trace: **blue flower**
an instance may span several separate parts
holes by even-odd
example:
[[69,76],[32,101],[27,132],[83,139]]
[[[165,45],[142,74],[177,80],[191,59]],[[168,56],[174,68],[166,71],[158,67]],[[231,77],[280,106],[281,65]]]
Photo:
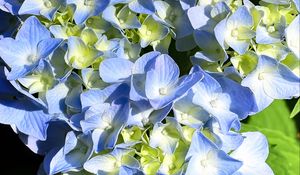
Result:
[[15,80],[21,78],[25,76],[34,70],[38,65],[40,60],[46,58],[59,46],[62,41],[61,39],[57,39],[51,38],[50,33],[46,28],[46,27],[42,25],[36,17],[29,17],[24,23],[19,31],[16,36],[15,40],[11,38],[5,38],[0,41],[0,56],[11,69],[11,71],[7,77],[10,80]]
[[161,109],[157,110],[155,110],[147,100],[142,100],[136,102],[132,101],[130,104],[131,106],[131,110],[129,118],[127,124],[129,126],[134,126],[144,127],[151,123],[151,124],[155,124],[162,121],[168,114],[170,111],[172,107],[172,104],[169,105]]
[[112,152],[105,154],[100,155],[93,157],[84,164],[84,169],[94,174],[122,174],[127,175],[143,173],[139,170],[140,166],[138,160],[132,156],[133,151],[135,150],[130,148],[116,147]]
[[130,29],[139,28],[141,25],[136,14],[130,10],[128,6],[124,6],[122,9],[117,12],[116,13],[117,9],[115,6],[110,6],[106,8],[103,13],[102,16],[105,20],[109,22],[117,28],[121,30],[124,29]]
[[258,109],[258,112],[264,109],[271,104],[274,99],[289,99],[293,97],[298,97],[299,93],[300,79],[287,67],[276,60],[267,56],[263,55],[259,57],[258,63],[256,69],[251,72],[248,76],[244,78],[241,84],[244,86],[249,87],[254,94]]
[[238,160],[243,162],[243,164],[241,167],[234,175],[258,174],[270,175],[274,174],[270,167],[265,163],[269,153],[268,144],[266,137],[262,134],[258,132],[247,132],[242,134],[244,138],[245,136],[244,140],[240,146],[230,154],[230,158],[231,157]]
[[71,131],[67,133],[65,140],[65,144],[62,148],[56,149],[51,150],[45,157],[43,164],[45,172],[50,175],[52,175],[56,174],[60,172],[67,172],[71,170],[77,170],[81,169],[83,165],[93,153],[92,141],[90,135],[78,134],[77,134],[73,131]]
[[239,161],[230,157],[224,152],[223,151],[218,149],[215,144],[214,144],[198,131],[196,131],[193,136],[191,144],[189,150],[187,154],[186,159],[188,162],[186,173],[187,174],[196,174],[200,172],[204,174],[217,175],[221,175],[232,174],[238,170],[242,165],[242,162]]
[[21,15],[28,14],[38,15],[42,15],[47,18],[47,19],[52,20],[56,12],[60,7],[64,7],[65,5],[65,0],[46,0],[42,1],[38,0],[25,0],[22,4],[18,13]]
[[121,130],[126,124],[129,114],[129,106],[128,99],[124,98],[121,98],[114,101],[111,106],[105,103],[99,108],[95,108],[91,107],[85,112],[85,119],[80,122],[82,129],[84,133],[92,132],[92,137],[94,145],[94,149],[97,153],[105,149],[110,149],[114,148],[118,138],[118,136]]
[[152,131],[150,135],[150,138],[149,145],[154,148],[160,148],[164,153],[169,154],[173,154],[178,146],[180,141],[184,141],[184,139],[181,126],[180,125],[175,118],[167,117],[166,120],[166,124],[164,124],[160,122],[155,124]]
[[[32,136],[40,140],[46,140],[47,136],[47,130],[49,123],[48,123],[53,117],[44,112],[45,108],[43,105],[38,103],[38,101],[33,100],[33,96],[30,98],[22,94],[15,90],[15,92],[10,92],[15,94],[16,99],[8,98],[4,98],[6,97],[1,95],[0,102],[0,123],[5,124],[11,125],[15,125],[18,130],[19,131],[27,135]],[[10,85],[6,83],[4,85],[10,86],[13,90],[15,88]],[[18,84],[13,84],[17,87],[21,88]],[[26,94],[29,96],[32,94]],[[1,86],[2,87],[2,83]]]
[[108,0],[67,0],[67,4],[75,4],[76,7],[74,15],[74,19],[77,25],[85,22],[89,17],[99,15],[102,11],[106,10],[105,9],[108,5],[110,1]]
[[193,103],[201,107],[211,115],[209,116],[215,117],[219,123],[222,131],[225,133],[229,131],[231,127],[235,126],[239,128],[237,124],[239,119],[243,119],[253,112],[257,110],[253,94],[248,88],[243,87],[234,81],[227,78],[221,76],[217,76],[214,78],[207,73],[203,72],[204,78],[195,85],[192,89],[194,93]]
[[198,72],[193,72],[189,75],[179,78],[179,68],[170,56],[163,54],[154,59],[152,64],[152,68],[147,70],[146,74],[145,85],[145,95],[154,109],[160,109],[166,106],[171,103],[175,100],[181,97],[197,82],[202,79],[202,73]]
[[231,15],[218,23],[214,29],[215,34],[216,38],[221,46],[225,48],[229,46],[233,49],[240,54],[241,54],[245,53],[248,48],[250,44],[250,40],[255,36],[255,31],[254,33],[251,29],[253,25],[253,20],[251,15],[245,6],[241,6]]

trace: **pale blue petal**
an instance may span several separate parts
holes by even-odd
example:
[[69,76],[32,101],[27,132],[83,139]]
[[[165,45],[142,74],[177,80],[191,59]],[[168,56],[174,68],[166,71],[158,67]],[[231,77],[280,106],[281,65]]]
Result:
[[154,65],[155,61],[155,59],[161,54],[158,52],[154,51],[145,54],[138,59],[135,63],[132,69],[132,75],[133,73],[131,80],[130,99],[136,101],[146,99],[145,90],[145,84],[146,76],[146,72],[152,69]]
[[0,123],[12,125],[16,125],[17,129],[23,133],[37,138],[40,140],[46,140],[48,123],[51,119],[50,115],[44,113],[42,107],[38,106],[30,100],[20,100],[16,101],[12,100],[1,100],[0,103]]
[[194,29],[198,29],[210,31],[216,24],[216,23],[212,18],[210,14],[211,8],[212,7],[206,6],[196,6],[191,8],[190,8],[187,13],[188,16],[192,26]]
[[81,84],[77,84],[79,85],[72,87],[72,88],[68,94],[65,100],[65,103],[67,106],[77,110],[80,111],[81,107],[80,96],[83,91],[82,85]]
[[41,24],[39,20],[34,16],[30,16],[32,17],[27,18],[18,32],[16,36],[16,40],[19,40],[29,42],[27,43],[31,45],[31,47],[36,47],[37,45],[41,40],[51,38],[50,33],[45,26]]
[[196,5],[196,0],[180,0],[180,4],[181,4],[183,10],[187,10]]
[[60,39],[48,38],[50,39],[45,39],[38,43],[37,48],[37,57],[40,58],[44,58],[48,57],[51,53],[53,53],[54,50],[59,47],[59,46],[62,42],[64,40]]
[[125,166],[121,166],[120,169],[119,174],[122,175],[142,175],[144,174],[141,169],[137,168],[132,168]]
[[217,149],[217,146],[213,143],[207,138],[198,130],[196,130],[193,135],[192,137],[192,141],[186,156],[185,159],[188,160],[192,157],[194,156],[192,155],[198,154],[202,156],[207,154],[211,149]]
[[200,30],[195,30],[194,35],[195,41],[198,46],[203,50],[201,54],[203,55],[202,57],[196,56],[199,58],[201,58],[208,61],[213,62],[220,60],[223,62],[224,61],[227,59],[227,55],[224,50],[219,44],[215,37],[212,33]]
[[221,175],[232,174],[238,170],[242,165],[242,163],[230,157],[225,153],[223,151],[217,150],[216,146],[212,143],[204,136],[200,133],[201,132],[196,131],[193,136],[192,143],[187,155],[186,159],[189,159],[188,167],[187,168],[186,174],[194,174],[198,172],[202,172],[204,174],[217,175]]
[[227,20],[226,18],[224,19],[217,24],[214,29],[214,33],[216,38],[219,43],[224,49],[226,48],[225,43],[225,32],[223,32],[227,30],[227,24],[226,26]]
[[27,59],[27,57],[32,53],[30,45],[28,45],[28,43],[24,41],[17,41],[11,38],[5,38],[0,40],[0,56],[6,64],[10,67],[14,67],[23,66],[29,64],[29,62]]
[[289,99],[293,97],[298,97],[300,94],[299,90],[300,84],[300,80],[289,68],[284,65],[280,63],[278,63],[278,69],[277,67],[278,72],[274,73],[271,75],[272,77],[266,79],[266,83],[264,85],[264,89],[266,94],[272,98],[277,99]]
[[282,41],[281,36],[274,36],[270,35],[270,33],[268,32],[266,27],[259,25],[258,25],[256,29],[256,42],[259,44],[267,44],[278,43]]
[[23,142],[29,149],[35,153],[40,155],[44,155],[54,148],[63,146],[65,142],[65,136],[71,129],[68,125],[68,124],[63,121],[50,121],[47,130],[47,138],[44,142],[32,136],[29,136],[24,134],[20,132],[19,135],[20,138]]
[[57,84],[54,88],[47,91],[46,94],[46,100],[48,107],[48,113],[51,114],[62,114],[66,112],[66,109],[67,107],[65,103],[65,98],[66,98],[69,91],[69,87],[64,83],[59,83],[61,84]]
[[44,2],[35,0],[25,0],[20,8],[18,13],[20,14],[18,15],[30,14],[35,15],[39,15],[41,10],[44,6]]
[[129,86],[126,84],[115,84],[110,86],[109,86],[102,90],[90,90],[82,93],[80,98],[81,98],[82,109],[85,109],[91,106],[94,106],[100,103],[100,104],[106,102],[111,102],[117,98],[124,97],[128,96],[129,92]]
[[247,50],[250,44],[250,40],[226,40],[226,43],[233,49],[238,53],[240,54],[240,55],[245,53]]
[[109,58],[111,59],[107,59],[102,62],[101,62],[99,70],[100,76],[104,82],[111,83],[116,83],[126,81],[131,75],[133,63],[130,61],[126,59],[118,58]]
[[[285,31],[286,41],[289,48],[297,57],[299,60],[300,58],[300,54],[299,49],[300,51],[300,45],[298,41],[300,40],[300,33],[299,35],[300,27],[300,16],[298,15],[291,23],[286,29]],[[300,2],[299,0],[295,0],[297,3],[298,1],[298,12],[300,7]]]
[[134,0],[129,3],[129,8],[133,11],[137,13],[147,14],[151,15],[151,14],[155,13],[155,8],[153,2],[153,0]]
[[15,80],[19,78],[23,78],[24,77],[34,70],[36,66],[36,64],[34,65],[27,66],[27,65],[20,67],[12,67],[11,71],[7,74],[7,79],[10,80]]
[[252,27],[253,23],[253,20],[251,15],[248,10],[245,6],[241,6],[228,18],[227,22],[229,25],[234,24],[236,24],[240,26],[248,27]]
[[243,162],[243,166],[239,169],[237,174],[250,174],[259,174],[272,175],[274,174],[271,169],[265,162],[268,156],[269,152],[268,146],[268,142],[265,136],[262,134],[258,132],[245,132],[247,133],[242,133],[242,134],[245,138],[241,146],[231,153],[230,156],[234,158]]
[[76,134],[74,132],[71,132],[67,133],[67,134],[65,138],[65,143],[63,151],[64,156],[65,155],[71,152],[76,146],[78,142]]
[[241,86],[241,85],[232,80],[228,78],[222,77],[218,77],[220,78],[216,78],[216,79],[220,84],[222,87],[224,93],[228,93],[230,96],[231,102],[230,107],[230,111],[231,111],[238,115],[240,119],[244,119],[245,118],[251,113],[257,111],[257,104],[256,106],[254,95],[249,88]]

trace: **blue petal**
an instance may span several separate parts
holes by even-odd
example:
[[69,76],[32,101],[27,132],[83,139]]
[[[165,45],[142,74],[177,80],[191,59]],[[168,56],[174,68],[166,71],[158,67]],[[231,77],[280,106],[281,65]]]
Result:
[[34,0],[25,0],[20,8],[18,13],[20,14],[18,15],[30,14],[35,15],[39,15],[41,10],[44,8],[44,3],[40,1]]
[[192,137],[192,141],[186,156],[185,159],[188,160],[195,154],[199,154],[204,155],[208,153],[211,149],[217,149],[216,145],[214,144],[201,133],[200,131],[196,130],[193,135]]
[[40,23],[40,22],[36,17],[32,16],[28,18],[27,18],[18,32],[16,36],[16,40],[24,41],[31,45],[32,48],[36,47],[39,42],[44,39],[47,39],[51,37],[50,33],[45,26]]
[[63,83],[57,84],[54,88],[47,91],[45,97],[46,95],[46,99],[48,106],[48,113],[51,114],[62,114],[66,112],[66,108],[65,99],[66,98],[69,91],[69,88]]
[[121,166],[120,169],[119,174],[122,175],[142,175],[144,174],[141,170],[137,168],[133,168],[125,166]]
[[10,97],[18,94],[18,92],[11,84],[7,79],[5,75],[4,68],[4,66],[0,66],[0,82],[1,86],[0,91],[1,98],[0,99],[5,98],[6,96],[10,98]]
[[153,0],[133,0],[133,1],[129,3],[129,8],[133,11],[137,13],[147,14],[151,15],[151,14],[155,13],[155,7],[153,3]]
[[83,91],[82,85],[80,84],[78,85],[73,87],[69,93],[68,94],[65,100],[65,104],[69,107],[76,110],[80,111],[81,107],[80,96]]
[[50,115],[44,113],[42,108],[40,106],[36,106],[32,101],[28,100],[24,99],[26,100],[20,100],[16,101],[12,100],[0,100],[0,123],[12,125],[16,125],[17,128],[23,133],[37,138],[40,140],[46,140],[47,134],[48,123],[51,119]]
[[256,104],[254,95],[249,88],[244,87],[230,79],[223,77],[219,77],[221,78],[216,78],[222,87],[224,93],[228,93],[229,94],[231,99],[230,110],[239,116],[240,120],[245,118],[251,113],[257,111],[257,106]]
[[180,0],[180,4],[181,4],[183,10],[187,10],[196,5],[196,0]]
[[[216,146],[212,143],[204,136],[198,131],[196,131],[193,136],[191,146],[187,154],[186,160],[187,159],[189,159],[189,161],[187,169],[186,174],[194,174],[198,172],[201,172],[205,174],[217,175],[224,174],[232,174],[238,170],[242,165],[242,162],[240,162],[230,157],[225,153],[223,151],[217,150]],[[213,165],[211,161],[215,162],[213,163]]]
[[18,133],[20,134],[19,136],[20,138],[27,147],[32,151],[37,154],[44,155],[54,148],[63,146],[65,141],[65,135],[72,129],[63,121],[51,121],[50,123],[49,121],[49,126],[47,129],[47,138],[44,142],[32,136],[29,136],[22,133]]
[[253,25],[253,20],[251,15],[248,10],[245,6],[241,6],[228,18],[227,23],[231,24],[235,24],[236,23],[241,26],[250,27]]
[[130,99],[136,101],[143,100],[141,99],[146,99],[145,92],[145,86],[146,72],[152,69],[154,65],[155,61],[155,59],[161,54],[158,52],[154,51],[145,54],[142,56],[137,60],[136,61],[132,69],[132,74],[130,94]]
[[5,38],[0,40],[0,55],[4,62],[10,67],[14,67],[23,66],[29,64],[29,62],[27,59],[27,57],[32,53],[30,45],[28,45],[28,43],[24,41],[17,41],[11,38]]
[[265,163],[269,153],[268,146],[268,142],[265,136],[262,134],[258,132],[245,132],[247,133],[242,133],[242,134],[245,138],[241,146],[236,149],[236,150],[232,152],[230,156],[234,158],[243,162],[243,166],[238,170],[237,174],[258,174],[273,175],[272,169]]
[[212,30],[216,23],[212,18],[210,14],[211,9],[206,6],[197,6],[190,8],[187,13],[188,16],[192,26],[195,29],[207,30],[208,31]]
[[[64,147],[58,150],[58,148],[51,150],[46,156],[44,160],[44,168],[47,173],[51,175],[56,174],[60,172],[65,172],[82,168],[83,163],[89,158],[92,152],[92,148],[90,136],[88,135],[79,135],[75,137],[74,138],[75,134],[72,130],[67,134],[66,141],[65,141],[68,146],[68,142],[73,142],[77,143],[73,150],[67,154],[65,154],[64,149],[67,147]],[[73,134],[73,137],[70,137],[71,134]]]
[[109,86],[102,90],[90,90],[82,93],[80,98],[81,98],[82,109],[85,109],[91,106],[94,106],[100,103],[100,104],[104,102],[111,102],[116,99],[122,97],[127,97],[129,93],[129,86],[126,84],[114,84],[110,86]]
[[[163,90],[167,91],[164,93],[167,93],[169,87],[173,86],[176,82],[179,77],[179,68],[175,62],[170,56],[166,55],[162,55],[158,57],[157,56],[155,63],[154,69],[148,72],[147,73],[145,85],[145,89],[146,95],[149,99],[152,99],[161,95],[161,92],[160,92],[162,88],[166,88]],[[165,95],[167,94],[162,94]]]
[[224,50],[219,44],[215,37],[212,33],[200,30],[195,30],[194,35],[195,41],[198,46],[203,50],[202,53],[204,57],[201,58],[207,61],[214,62],[219,60],[223,62],[227,59],[227,55]]
[[45,39],[38,43],[37,50],[37,56],[40,58],[45,58],[49,56],[62,42],[64,40],[60,39],[56,39],[50,38],[49,39]]
[[227,30],[226,23],[227,23],[227,19],[226,18],[224,19],[217,24],[214,29],[214,33],[217,40],[220,45],[225,49],[226,49],[225,40],[225,32],[223,32]]
[[[300,45],[298,41],[299,41],[300,37],[299,31],[300,29],[300,16],[298,15],[289,25],[285,30],[286,42],[290,50],[295,54],[298,59],[300,59],[300,52],[299,54]],[[298,2],[298,10],[299,12],[300,5],[300,1],[296,0],[294,0]]]
[[261,25],[258,25],[256,29],[256,43],[261,44],[268,44],[277,43],[281,42],[282,38],[281,37],[283,36],[277,35],[273,35],[273,36],[268,32],[266,27]]
[[[94,4],[84,4],[86,3],[80,0],[68,0],[67,3],[70,4],[74,4],[76,5],[76,9],[74,15],[74,19],[76,23],[76,24],[80,24],[84,22],[88,18],[92,16],[95,16],[102,12],[108,5],[109,4],[109,0],[96,0],[92,3]],[[88,1],[87,3],[89,3]]]
[[131,72],[133,64],[131,61],[125,59],[119,58],[110,58],[112,59],[107,59],[102,62],[101,62],[99,70],[100,76],[103,80],[104,82],[111,83],[116,83],[125,81],[131,76]]
[[242,81],[242,85],[249,87],[253,91],[258,107],[259,111],[265,108],[271,103],[273,99],[289,99],[295,96],[299,96],[299,92],[298,89],[300,82],[299,78],[295,75],[284,65],[283,65],[276,60],[270,57],[264,55],[259,57],[258,65],[257,65],[256,69],[252,72]]
[[15,80],[19,78],[21,78],[27,75],[35,69],[36,65],[26,66],[27,65],[20,67],[12,67],[12,68],[8,75],[7,74],[7,79],[10,80]]

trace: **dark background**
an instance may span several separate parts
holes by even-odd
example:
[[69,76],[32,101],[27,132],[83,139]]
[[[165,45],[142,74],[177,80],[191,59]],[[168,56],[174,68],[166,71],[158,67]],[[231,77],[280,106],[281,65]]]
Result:
[[42,162],[43,158],[43,157],[38,155],[34,153],[28,148],[27,148],[19,138],[17,134],[15,134],[11,127],[8,125],[4,125],[0,124],[0,134],[1,138],[0,147],[0,175],[34,175],[36,174],[40,164]]

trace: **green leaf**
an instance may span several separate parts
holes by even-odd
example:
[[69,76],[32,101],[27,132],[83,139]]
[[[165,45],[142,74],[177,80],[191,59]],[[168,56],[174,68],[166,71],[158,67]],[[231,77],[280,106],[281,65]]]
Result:
[[299,154],[300,156],[299,142],[295,139],[286,136],[286,135],[279,131],[271,129],[258,127],[247,124],[243,124],[242,131],[242,132],[251,131],[259,131],[263,133],[267,138],[269,143],[269,156],[266,162],[267,162],[274,172],[274,174],[283,175],[299,175],[300,171],[300,161]]
[[250,116],[248,124],[261,128],[274,130],[282,132],[283,134],[292,138],[296,138],[296,136],[297,130],[294,121],[289,118],[290,114],[289,108],[288,107],[285,101],[281,100],[275,100],[270,106],[261,112],[255,115],[251,116]]
[[299,98],[295,106],[290,115],[290,118],[292,118],[296,116],[300,111],[300,100]]

